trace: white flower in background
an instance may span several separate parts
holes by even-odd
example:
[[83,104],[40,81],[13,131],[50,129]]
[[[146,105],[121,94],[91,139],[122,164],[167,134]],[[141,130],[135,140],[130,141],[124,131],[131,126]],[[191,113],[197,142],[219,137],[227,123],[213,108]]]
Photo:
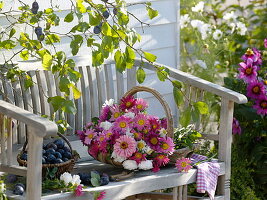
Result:
[[110,100],[106,100],[102,107],[108,106],[112,106],[113,105],[115,100],[113,99],[108,99]]
[[100,123],[100,127],[104,129],[105,130],[107,130],[111,128],[112,127],[112,123],[108,122],[109,121],[105,121]]
[[138,168],[138,166],[136,162],[137,161],[131,160],[125,160],[123,163],[124,170],[125,169],[130,170],[134,170]]
[[235,11],[230,11],[232,12],[226,13],[223,17],[223,19],[229,21],[236,21],[237,17],[238,17],[235,13]]
[[244,23],[240,22],[237,22],[236,25],[236,29],[238,34],[243,35],[245,35],[246,31],[247,33],[247,28]]
[[236,28],[236,24],[234,23],[230,23],[229,26],[231,29],[231,34],[234,32]]
[[199,20],[193,20],[191,21],[191,25],[194,29],[195,28],[199,29],[203,26],[204,22]]
[[148,146],[147,145],[145,150],[148,155],[152,154],[154,150],[152,149]]
[[205,24],[205,22],[200,28],[200,30],[199,30],[201,34],[203,40],[205,40],[208,36],[209,33],[211,33],[211,26],[209,24]]
[[221,30],[216,29],[213,34],[213,38],[216,40],[217,40],[221,39],[223,34]]
[[196,60],[195,63],[196,64],[200,66],[201,68],[206,69],[207,69],[207,65],[206,65],[205,61],[201,60]]
[[188,27],[186,26],[190,23],[190,19],[188,14],[184,14],[186,15],[182,15],[180,18],[180,26],[182,29],[186,27]]
[[219,61],[215,61],[214,64],[214,66],[216,66],[220,64],[220,62]]
[[146,144],[144,140],[141,140],[137,142],[137,146],[138,150],[142,151],[143,152],[147,151],[146,150],[147,145]]
[[60,176],[60,180],[61,180],[66,184],[64,185],[68,185],[72,180],[72,175],[70,173],[66,172],[65,172]]
[[204,2],[202,1],[201,0],[198,4],[193,7],[192,6],[192,11],[195,12],[203,12],[204,8]]
[[166,129],[165,128],[161,128],[160,131],[160,135],[161,137],[165,137],[167,133]]
[[5,183],[1,181],[0,186],[0,194],[1,194],[5,193],[6,189]]
[[138,164],[138,168],[144,170],[148,170],[153,168],[152,160],[147,160],[145,161],[141,161],[139,165]]
[[111,154],[111,158],[113,158],[115,162],[123,162],[126,158],[118,156],[113,150],[112,156]]
[[129,113],[125,113],[124,116],[127,117],[131,118],[132,120],[135,116],[136,115],[132,112],[127,112]]
[[131,134],[129,127],[128,129],[127,127],[125,135],[126,134],[128,136],[133,137],[134,136],[132,132]]
[[72,178],[71,183],[74,185],[80,185],[81,182],[80,177],[79,175],[73,175]]

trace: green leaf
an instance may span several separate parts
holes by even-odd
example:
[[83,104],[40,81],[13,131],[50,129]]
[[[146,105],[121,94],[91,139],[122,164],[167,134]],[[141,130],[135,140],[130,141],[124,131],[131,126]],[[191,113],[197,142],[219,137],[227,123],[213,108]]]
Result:
[[54,111],[55,112],[60,109],[65,101],[65,99],[63,97],[59,96],[55,96],[53,97],[49,97],[48,99],[48,103],[51,103],[53,107]]
[[74,99],[79,99],[81,97],[81,93],[78,89],[74,84],[71,84],[72,89],[73,93]]
[[102,26],[102,33],[107,36],[112,36],[111,28],[109,24],[106,22],[104,22]]
[[84,5],[83,4],[83,0],[76,0],[76,2],[77,10],[81,13],[85,13],[86,11],[86,9]]
[[47,52],[43,55],[42,60],[42,65],[45,70],[51,70],[52,60],[52,56],[48,53]]
[[183,104],[184,100],[184,98],[183,94],[180,89],[175,86],[173,88],[173,92],[174,100],[178,108],[181,104]]
[[182,126],[184,127],[188,126],[189,122],[190,124],[191,116],[191,107],[187,107],[185,111],[181,113],[180,120],[181,121],[179,121]]
[[100,180],[100,175],[97,173],[93,171],[91,171],[91,177],[96,179],[99,180]]
[[29,58],[29,54],[28,50],[25,50],[20,53],[20,57],[24,60],[28,60]]
[[65,16],[64,21],[65,22],[72,22],[74,18],[73,13],[74,12],[71,12]]
[[114,56],[114,59],[116,64],[116,68],[119,72],[123,72],[126,68],[125,62],[124,61],[124,57],[122,53],[120,52],[122,51],[117,50]]
[[134,60],[136,56],[135,52],[134,51],[131,47],[127,46],[125,52],[128,58]]
[[198,110],[194,109],[193,109],[191,113],[191,115],[193,122],[198,122],[200,118],[200,114]]
[[79,49],[81,46],[83,42],[83,37],[80,35],[74,35],[74,39],[71,41],[70,46],[72,50],[72,54],[75,55],[78,53]]
[[160,81],[165,81],[168,76],[168,73],[167,72],[162,70],[158,70],[157,72],[157,76]]
[[100,186],[100,181],[99,180],[95,178],[91,178],[91,184],[95,187]]
[[95,40],[96,39],[90,38],[88,38],[87,41],[87,47],[93,46],[92,45]]
[[91,12],[90,14],[89,12],[89,22],[91,26],[95,26],[100,24],[101,20],[101,18],[99,14],[95,12]]
[[147,52],[142,52],[144,53],[144,57],[149,61],[151,62],[155,62],[157,58],[158,57],[152,54]]
[[76,114],[77,110],[74,103],[70,100],[68,100],[64,102],[62,109],[64,112],[72,114]]
[[47,35],[46,39],[45,43],[46,41],[46,44],[59,43],[61,39],[58,35],[54,34],[49,34],[51,35]]
[[16,32],[16,31],[13,27],[10,32],[9,37],[10,39],[13,35],[14,37],[14,35]]
[[1,42],[1,47],[5,49],[13,49],[16,45],[15,41],[11,40],[5,40]]
[[149,18],[152,19],[156,17],[157,15],[158,17],[158,11],[151,8],[152,7],[147,6],[146,8],[148,13]]
[[32,86],[33,86],[33,82],[31,77],[29,75],[25,75],[27,76],[24,78],[26,78],[24,82],[24,86],[26,90]]
[[0,1],[0,9],[2,9],[4,5],[3,1]]
[[60,91],[66,93],[67,97],[70,93],[70,91],[69,86],[70,82],[68,78],[64,77],[60,77],[59,86]]
[[141,83],[139,84],[143,83],[146,77],[146,74],[143,68],[139,67],[136,73],[136,76],[138,83]]
[[200,114],[205,115],[205,114],[209,114],[209,110],[208,105],[204,102],[200,101],[195,103],[194,104],[194,108],[198,110]]

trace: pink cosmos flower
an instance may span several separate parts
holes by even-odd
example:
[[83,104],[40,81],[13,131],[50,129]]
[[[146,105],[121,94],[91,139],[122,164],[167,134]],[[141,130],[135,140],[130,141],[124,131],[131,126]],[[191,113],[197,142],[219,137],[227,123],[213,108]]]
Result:
[[103,107],[101,111],[99,119],[101,123],[102,122],[108,120],[110,111],[110,107],[108,105],[104,107]]
[[95,131],[92,129],[87,129],[84,134],[85,136],[84,142],[86,145],[90,145],[92,140],[93,140],[96,135]]
[[257,66],[253,65],[253,60],[249,58],[247,59],[247,63],[242,62],[239,64],[240,68],[238,68],[239,72],[240,72],[238,77],[248,83],[256,79],[257,75]]
[[126,110],[126,109],[128,110],[132,108],[132,107],[136,105],[136,99],[132,96],[128,96],[121,99],[120,107],[122,110]]
[[117,139],[115,144],[114,145],[114,151],[117,155],[121,157],[126,158],[130,157],[135,151],[136,153],[136,148],[137,144],[134,138],[130,137],[126,135],[122,135]]
[[121,110],[120,110],[118,105],[114,104],[111,108],[110,110],[111,112],[111,116],[110,120],[113,121],[114,121],[119,117],[121,116]]
[[78,197],[83,195],[82,188],[83,190],[82,185],[78,185],[75,190],[75,196],[77,196]]
[[141,112],[148,108],[148,104],[145,100],[141,98],[137,98],[135,104],[135,106],[131,108],[131,111],[137,114],[140,112]]
[[160,154],[156,156],[153,161],[156,165],[160,167],[160,166],[164,166],[168,163],[170,159],[165,155],[161,154]]
[[235,118],[233,118],[232,131],[233,134],[237,134],[241,135],[241,128],[239,124],[239,121]]
[[143,114],[138,114],[134,119],[134,125],[132,125],[140,131],[147,125],[148,125],[148,123],[147,116]]
[[96,196],[96,200],[103,200],[105,196],[106,192],[105,191],[101,191],[97,197]]
[[257,110],[257,114],[262,115],[267,115],[267,96],[263,95],[262,96],[257,99],[259,100],[257,100],[255,105],[252,107]]
[[146,154],[143,154],[139,152],[136,152],[133,154],[134,155],[129,158],[131,160],[135,160],[137,164],[140,164],[140,162],[146,160]]
[[129,127],[131,120],[131,118],[123,116],[119,116],[121,117],[118,117],[114,123],[114,128],[115,130],[122,131],[124,134],[126,131],[130,126]]
[[264,40],[264,47],[267,48],[267,38],[265,39]]
[[193,167],[190,165],[192,161],[188,158],[179,158],[178,160],[177,158],[176,165],[175,163],[177,170],[178,168],[178,172],[187,172]]
[[172,139],[173,138],[167,137],[165,138],[167,139],[163,138],[162,137],[162,141],[160,146],[161,148],[160,147],[160,152],[169,154],[170,156],[174,151],[174,147],[175,145]]
[[157,150],[161,149],[160,147],[162,138],[158,136],[160,135],[153,133],[150,134],[145,137],[145,139],[147,143],[150,147],[152,149],[156,151],[159,151]]
[[257,98],[265,93],[264,83],[263,85],[263,83],[256,80],[251,82],[250,82],[247,87],[247,96],[251,98],[257,99]]

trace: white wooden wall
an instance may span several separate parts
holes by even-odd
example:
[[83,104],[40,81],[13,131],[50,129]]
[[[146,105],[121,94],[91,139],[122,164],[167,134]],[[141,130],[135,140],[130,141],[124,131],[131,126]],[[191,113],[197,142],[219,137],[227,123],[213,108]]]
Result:
[[[136,29],[142,36],[142,42],[135,47],[140,47],[144,50],[153,53],[158,57],[157,62],[173,67],[177,67],[177,43],[178,35],[177,26],[178,0],[156,0],[151,2],[153,7],[159,11],[159,16],[150,21],[148,17],[144,6],[140,5],[130,7],[130,11],[134,13],[138,18],[145,22],[150,24],[150,26],[144,28],[145,32],[143,33],[139,22],[133,19],[130,25]],[[172,102],[172,86],[166,82],[159,82],[155,74],[148,74],[144,85],[146,85],[154,88],[161,92],[166,100],[170,103],[172,110],[175,110],[175,106]],[[75,22],[69,23],[64,23],[63,20],[65,16],[69,13],[70,6],[69,1],[63,0],[52,1],[59,5],[60,5],[61,12],[58,13],[62,19],[63,25],[54,29],[58,32],[68,31],[72,27]],[[143,94],[141,96],[149,100],[150,106],[149,113],[160,116],[164,116],[162,109],[154,109],[160,104],[156,104],[156,100],[149,94]],[[61,43],[56,45],[57,49],[65,51],[69,56],[71,51],[69,44],[70,40],[66,37],[62,37]],[[88,62],[90,59],[90,49],[83,45],[78,54],[79,55],[88,55]],[[20,5],[17,1],[11,0],[4,0],[6,5],[6,10],[12,6],[16,7]],[[41,9],[47,8],[50,1],[37,0]],[[0,25],[4,27],[9,23],[4,17],[0,16]],[[140,0],[127,0],[128,3],[145,2]],[[5,52],[4,54],[6,58],[12,55],[12,52]],[[31,4],[34,0],[23,0],[23,2]],[[1,52],[0,57],[0,64],[3,60],[3,55]],[[17,33],[19,29],[23,29],[22,25],[21,27],[17,27]],[[21,58],[17,57],[18,61]]]

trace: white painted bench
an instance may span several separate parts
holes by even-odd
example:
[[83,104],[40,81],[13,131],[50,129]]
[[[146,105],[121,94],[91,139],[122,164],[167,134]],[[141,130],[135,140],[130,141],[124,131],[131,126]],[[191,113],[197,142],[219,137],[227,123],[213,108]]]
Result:
[[[39,200],[37,199],[73,199],[73,194],[69,193],[55,194],[44,194],[41,198],[41,159],[43,138],[51,135],[55,135],[57,131],[57,127],[53,122],[34,114],[44,114],[49,115],[52,109],[44,97],[44,95],[50,96],[61,95],[57,85],[57,79],[49,72],[41,70],[31,70],[27,72],[37,84],[26,91],[22,89],[23,80],[14,83],[10,83],[3,80],[0,82],[0,86],[4,92],[2,98],[12,104],[0,100],[0,110],[1,118],[0,122],[1,152],[1,156],[0,171],[27,176],[27,188],[26,195],[22,196],[15,196],[10,193],[8,193],[11,198],[16,199]],[[77,69],[82,75],[81,81],[77,85],[82,92],[82,97],[75,101],[77,108],[77,115],[65,115],[73,130],[81,130],[84,124],[89,121],[93,117],[99,115],[99,111],[104,101],[111,98],[118,100],[126,91],[136,85],[135,67],[129,70],[124,74],[121,74],[112,70],[113,61],[109,61],[100,68],[91,67],[84,64],[84,59],[80,57],[76,59]],[[203,134],[204,139],[219,141],[218,154],[221,168],[216,199],[230,199],[230,181],[231,159],[232,124],[234,103],[247,103],[246,96],[172,68],[164,66],[170,70],[170,77],[183,83],[187,86],[186,95],[194,101],[202,100],[205,92],[211,93],[220,97],[221,100],[220,123],[218,134]],[[165,168],[158,173],[146,172],[138,172],[134,178],[120,182],[113,182],[105,186],[86,189],[87,193],[83,196],[76,199],[91,199],[89,191],[106,191],[106,199],[111,200],[127,198],[130,199],[148,198],[161,199],[154,194],[149,194],[146,192],[167,188],[175,188],[172,197],[165,195],[165,199],[171,198],[182,200],[187,199],[187,185],[196,181],[196,169],[189,170],[189,173],[178,173],[172,168]],[[19,167],[13,158],[17,152],[16,147],[24,143],[27,131],[29,141],[28,160],[28,168]],[[106,170],[110,171],[115,169],[110,166],[93,161],[90,161],[85,163],[77,163],[78,171],[87,171],[94,168]],[[155,71],[154,67],[148,63],[144,63],[143,67],[149,70]],[[5,117],[7,128],[5,131],[2,125]],[[12,124],[11,119],[17,120],[13,129]],[[135,66],[140,66],[141,61],[137,59]],[[69,133],[74,132],[69,129]]]

